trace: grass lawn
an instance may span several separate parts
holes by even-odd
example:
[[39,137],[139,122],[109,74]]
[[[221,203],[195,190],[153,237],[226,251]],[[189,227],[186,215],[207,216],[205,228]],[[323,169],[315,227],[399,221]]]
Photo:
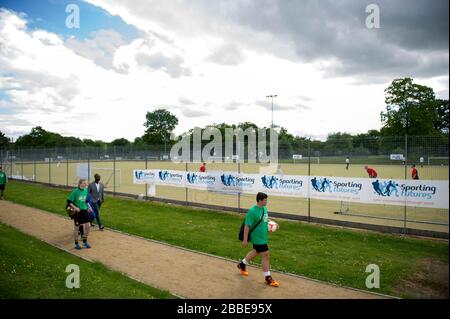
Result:
[[[94,298],[134,298],[159,299],[174,298],[170,293],[156,289],[133,280],[119,273],[110,270],[100,263],[91,263],[49,245],[39,240],[18,231],[0,222],[0,298]],[[66,266],[70,264],[78,265],[80,270],[80,288],[74,289],[69,289],[65,286],[66,278],[70,273],[65,272]]]
[[[400,236],[334,228],[291,221],[279,220],[280,230],[270,235],[271,261],[272,268],[346,286],[365,289],[366,265],[377,264],[381,272],[381,287],[376,292],[394,294],[396,285],[403,279],[408,278],[422,270],[420,265],[423,260],[435,260],[448,264],[448,243],[430,240],[400,237]],[[165,204],[144,202],[108,197],[102,209],[102,219],[106,226],[132,234],[173,244],[191,249],[238,260],[244,256],[249,249],[241,247],[237,234],[243,217],[234,214],[196,209]],[[66,216],[64,207],[69,191],[15,181],[11,181],[7,187],[5,199],[18,203]],[[408,297],[408,292],[400,296]]]

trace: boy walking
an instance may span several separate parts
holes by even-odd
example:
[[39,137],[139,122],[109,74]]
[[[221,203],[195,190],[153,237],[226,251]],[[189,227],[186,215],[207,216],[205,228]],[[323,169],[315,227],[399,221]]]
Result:
[[91,248],[87,240],[89,233],[90,226],[89,217],[89,212],[92,212],[92,208],[87,204],[88,198],[87,181],[83,179],[79,180],[78,187],[73,190],[67,199],[67,205],[69,206],[76,212],[74,216],[74,233],[75,249],[81,249],[78,240],[79,233],[81,234],[83,242],[83,246],[86,248]]
[[0,164],[0,200],[3,200],[4,198],[4,192],[6,185],[7,181],[7,177],[6,173],[2,170],[2,166]]
[[264,273],[266,284],[272,287],[278,287],[279,283],[272,278],[270,272],[269,248],[268,245],[268,224],[269,218],[266,206],[268,197],[266,193],[259,192],[256,197],[257,204],[250,208],[246,216],[243,241],[242,246],[247,248],[249,236],[254,248],[246,256],[237,266],[243,276],[248,276],[248,272],[246,268],[250,261],[258,255],[261,255],[262,259],[262,266]]
[[[89,193],[91,197],[92,204],[92,208],[95,214],[95,218],[99,227],[100,230],[103,230],[104,228],[100,218],[100,209],[104,201],[104,185],[100,181],[101,178],[99,174],[95,174],[94,177],[95,181],[90,184],[88,188]],[[92,222],[90,226],[93,226]]]

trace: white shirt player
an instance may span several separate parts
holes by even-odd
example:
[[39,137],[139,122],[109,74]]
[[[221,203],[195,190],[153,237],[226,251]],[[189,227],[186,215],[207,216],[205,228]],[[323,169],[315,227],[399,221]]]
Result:
[[346,164],[349,164],[350,161],[349,158],[346,158]]
[[424,157],[420,157],[420,159],[419,159],[421,164],[425,163],[424,162]]

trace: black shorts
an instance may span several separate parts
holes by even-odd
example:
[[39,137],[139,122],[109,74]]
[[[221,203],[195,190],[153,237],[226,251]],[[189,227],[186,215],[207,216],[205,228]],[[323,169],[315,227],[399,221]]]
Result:
[[253,244],[253,248],[258,252],[256,253],[261,253],[265,252],[269,250],[269,248],[267,244],[259,245]]
[[7,186],[5,184],[1,184],[0,186],[0,190],[5,190],[5,186]]
[[75,213],[74,219],[75,225],[78,225],[88,223],[90,222],[89,215],[88,211],[86,210],[81,210],[81,211],[76,214]]

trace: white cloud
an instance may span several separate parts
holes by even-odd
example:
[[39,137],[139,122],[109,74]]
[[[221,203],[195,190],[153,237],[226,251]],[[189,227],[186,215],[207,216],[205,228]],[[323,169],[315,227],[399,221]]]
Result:
[[107,69],[113,69],[118,72],[124,72],[127,70],[122,66],[114,66],[114,56],[117,49],[126,43],[123,38],[118,32],[111,30],[106,30],[102,29],[92,33],[92,38],[90,39],[79,40],[73,37],[68,38],[65,42],[65,46],[81,56],[91,60],[98,65]]
[[183,60],[180,56],[176,55],[172,57],[164,55],[165,54],[161,52],[157,52],[152,54],[140,53],[136,55],[136,59],[137,63],[141,66],[147,67],[153,70],[161,70],[169,75],[174,78],[177,78],[181,76],[189,76],[193,73],[187,68],[183,67]]

